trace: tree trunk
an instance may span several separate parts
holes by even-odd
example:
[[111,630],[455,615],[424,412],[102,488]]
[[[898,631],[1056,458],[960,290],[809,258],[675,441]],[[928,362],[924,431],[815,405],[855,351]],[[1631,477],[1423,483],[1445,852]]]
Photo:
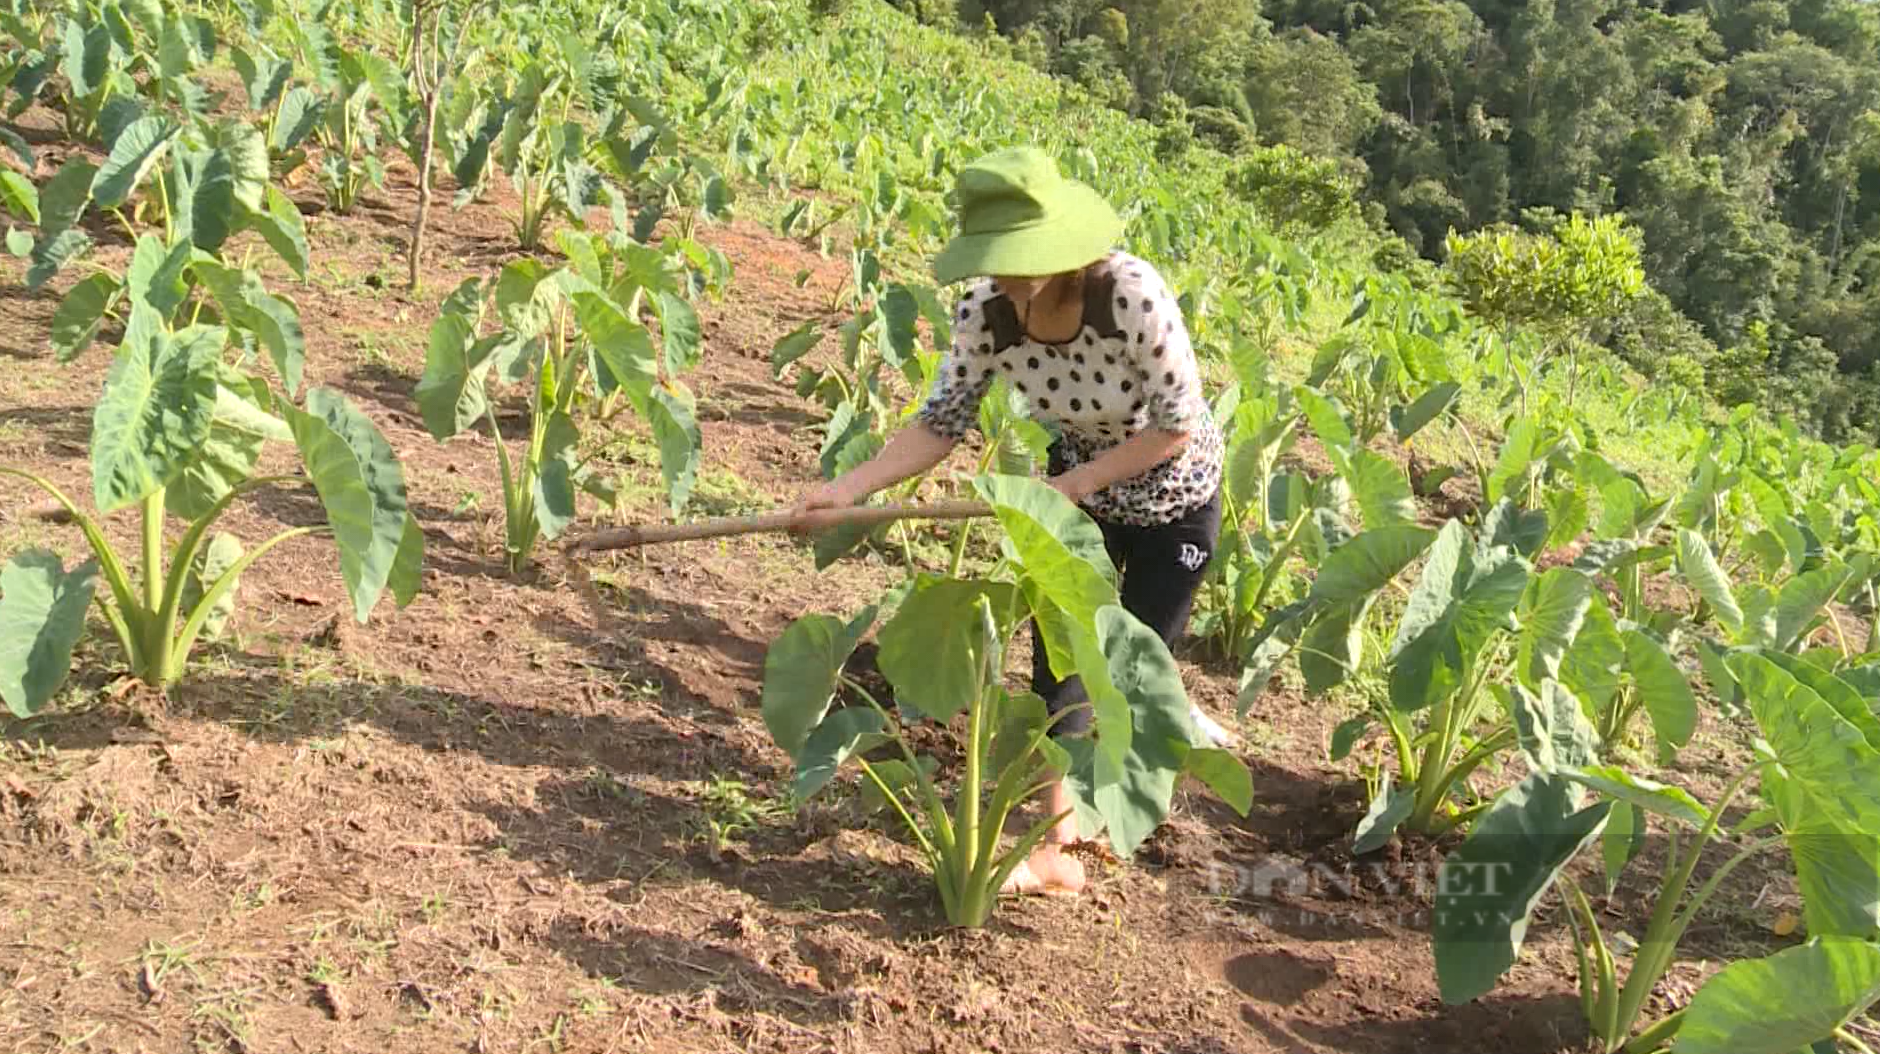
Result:
[[409,249],[408,291],[416,295],[420,285],[420,261],[422,257],[425,231],[432,200],[431,175],[434,151],[434,128],[440,93],[434,87],[425,101],[425,113],[421,125],[420,162],[418,168],[418,202]]
[[1841,253],[1846,204],[1849,190],[1848,181],[1843,181],[1838,188],[1835,217],[1829,253],[1829,271],[1831,275],[1838,270],[1839,260]]
[[[478,0],[465,9],[449,51],[444,50],[442,38],[447,0],[413,0],[412,34],[413,54],[412,69],[424,108],[418,166],[418,203],[409,247],[408,290],[415,295],[420,286],[420,268],[426,227],[432,200],[431,176],[435,149],[435,125],[446,71],[461,53],[469,28],[490,0]],[[422,57],[427,14],[431,17],[429,59]]]
[[411,63],[424,111],[419,131],[420,141],[417,177],[418,203],[408,250],[408,292],[415,295],[420,288],[420,270],[425,230],[431,203],[431,171],[434,149],[434,126],[440,92],[438,83],[441,73],[436,55],[426,56],[424,49],[424,17],[428,7],[420,0],[413,0],[411,30]]

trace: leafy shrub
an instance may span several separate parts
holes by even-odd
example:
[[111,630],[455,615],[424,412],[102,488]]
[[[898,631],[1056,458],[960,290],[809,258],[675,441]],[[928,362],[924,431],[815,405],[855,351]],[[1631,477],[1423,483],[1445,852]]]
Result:
[[1253,148],[1257,144],[1256,131],[1240,114],[1221,106],[1204,105],[1192,108],[1190,115],[1196,134],[1201,140],[1220,152],[1231,156]]
[[[1680,358],[1704,364],[1717,355],[1716,345],[1705,336],[1700,327],[1678,311],[1663,294],[1654,289],[1648,288],[1627,304],[1624,311],[1612,320],[1608,344],[1622,360],[1648,377],[1657,376],[1666,360]],[[1705,391],[1700,384],[1694,391]]]
[[1411,245],[1399,235],[1387,233],[1382,235],[1371,254],[1370,261],[1378,270],[1388,273],[1396,273],[1411,270],[1414,264],[1422,260]]
[[1334,160],[1311,157],[1289,146],[1250,147],[1229,174],[1228,185],[1237,194],[1254,205],[1283,232],[1304,233],[1324,230],[1338,221],[1357,215],[1358,209],[1355,188]]
[[[1471,312],[1510,335],[1517,326],[1541,335],[1540,350],[1545,358],[1568,351],[1568,402],[1573,400],[1578,377],[1578,357],[1571,353],[1588,337],[1592,327],[1617,316],[1646,289],[1639,241],[1618,216],[1606,216],[1591,220],[1576,215],[1554,225],[1550,234],[1534,234],[1504,226],[1469,235],[1449,234],[1445,267],[1457,295]],[[1525,408],[1527,388],[1510,362],[1510,368]]]
[[1504,227],[1464,236],[1452,234],[1447,245],[1447,266],[1459,298],[1471,312],[1493,324],[1530,326],[1544,330],[1575,330],[1593,320],[1615,317],[1645,287],[1638,242],[1614,216],[1588,220],[1576,215],[1544,236]]
[[1087,91],[1099,103],[1121,109],[1128,108],[1135,96],[1135,88],[1116,62],[1112,45],[1101,37],[1087,36],[1067,41],[1058,49],[1055,65],[1058,71]]
[[1197,139],[1186,102],[1172,92],[1163,92],[1150,110],[1149,118],[1156,126],[1154,154],[1158,162],[1169,163],[1180,158],[1196,145]]
[[944,29],[950,29],[957,26],[960,18],[957,0],[890,0],[894,5],[906,11],[923,24]]

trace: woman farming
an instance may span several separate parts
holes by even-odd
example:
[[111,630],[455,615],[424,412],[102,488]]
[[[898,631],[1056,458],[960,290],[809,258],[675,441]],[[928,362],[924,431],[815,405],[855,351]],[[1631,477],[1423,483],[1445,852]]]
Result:
[[[978,279],[960,296],[951,351],[916,423],[895,435],[873,459],[808,493],[797,507],[802,529],[823,525],[814,510],[845,507],[937,465],[976,422],[978,402],[1000,376],[1028,398],[1034,417],[1060,426],[1049,457],[1049,481],[1099,524],[1111,559],[1122,572],[1120,602],[1171,645],[1186,627],[1193,599],[1219,532],[1223,441],[1209,411],[1178,305],[1152,266],[1114,248],[1123,233],[1123,221],[1093,189],[1061,176],[1053,159],[1033,148],[994,152],[960,172],[956,195],[962,230],[935,261],[941,284]],[[1082,863],[1061,849],[1078,838],[1074,814],[1066,817],[1009,880],[1008,892],[1069,894],[1081,891],[1086,880]],[[1053,734],[1086,734],[1091,720],[1080,680],[1054,678],[1034,625],[1033,687],[1053,714],[1075,705]],[[1052,815],[1071,809],[1072,794],[1061,778],[1048,792]]]

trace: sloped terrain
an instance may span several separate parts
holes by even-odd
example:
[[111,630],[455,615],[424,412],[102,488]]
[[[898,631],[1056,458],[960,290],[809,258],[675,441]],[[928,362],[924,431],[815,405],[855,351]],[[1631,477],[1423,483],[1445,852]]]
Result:
[[[1366,799],[1350,768],[1323,760],[1338,713],[1287,690],[1270,693],[1240,727],[1257,801],[1244,821],[1197,790],[1132,863],[1090,852],[1094,886],[1084,899],[1010,902],[984,933],[948,931],[915,856],[886,825],[862,817],[851,785],[796,813],[788,805],[788,759],[771,745],[756,712],[766,644],[796,615],[857,607],[900,573],[898,552],[853,558],[818,575],[806,544],[777,536],[682,544],[592,560],[598,603],[586,602],[552,552],[521,576],[503,571],[497,462],[487,438],[432,442],[411,402],[436,295],[506,259],[505,198],[437,215],[426,297],[397,293],[411,175],[395,168],[388,191],[343,220],[308,209],[318,274],[292,290],[309,336],[309,379],[343,389],[378,421],[402,459],[429,550],[423,592],[412,606],[352,625],[330,545],[293,541],[245,575],[233,640],[212,649],[166,701],[106,678],[115,657],[94,633],[62,704],[38,720],[5,724],[0,790],[0,1048],[27,1051],[769,1051],[1546,1052],[1580,1050],[1583,1036],[1566,931],[1546,912],[1509,981],[1481,1003],[1448,1009],[1437,1000],[1423,917],[1440,847],[1412,843],[1354,862],[1344,847]],[[706,454],[697,511],[729,515],[783,503],[815,477],[814,410],[771,376],[764,357],[775,338],[827,309],[842,269],[797,243],[742,222],[703,233],[737,268],[728,298],[702,307],[708,344],[697,387]],[[103,348],[60,368],[43,344],[57,292],[26,294],[10,272],[0,288],[0,457],[85,494],[90,407],[110,356]],[[1687,941],[1692,956],[1762,943],[1794,891],[1747,867]],[[609,437],[603,458],[625,474],[624,519],[661,518],[655,454],[636,424]],[[75,555],[76,533],[43,518],[35,495],[0,481],[0,550],[38,543]],[[243,505],[228,527],[246,537],[320,518],[311,498],[278,490]],[[1232,716],[1237,676],[1196,653],[1182,659],[1190,694],[1225,722]],[[1709,764],[1736,746],[1710,727],[1684,758],[1687,785],[1715,787]],[[1649,905],[1627,886],[1607,909],[1639,929]],[[1680,967],[1664,995],[1675,1002],[1703,967]],[[120,517],[112,537],[130,545],[135,525]],[[1631,878],[1654,878],[1650,849]]]

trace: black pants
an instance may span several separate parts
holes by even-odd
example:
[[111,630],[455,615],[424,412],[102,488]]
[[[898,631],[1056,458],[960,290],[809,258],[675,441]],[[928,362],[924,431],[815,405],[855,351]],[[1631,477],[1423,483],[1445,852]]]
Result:
[[[1159,635],[1172,648],[1187,626],[1193,602],[1218,537],[1222,516],[1219,491],[1206,503],[1172,522],[1146,528],[1097,519],[1110,558],[1121,574],[1120,597],[1122,606]],[[1051,673],[1046,649],[1034,622],[1032,627],[1033,667],[1032,690],[1046,701],[1048,711],[1054,715],[1065,708],[1087,703],[1088,696],[1078,676],[1061,682]],[[1085,705],[1054,726],[1053,737],[1087,734],[1093,715]]]

